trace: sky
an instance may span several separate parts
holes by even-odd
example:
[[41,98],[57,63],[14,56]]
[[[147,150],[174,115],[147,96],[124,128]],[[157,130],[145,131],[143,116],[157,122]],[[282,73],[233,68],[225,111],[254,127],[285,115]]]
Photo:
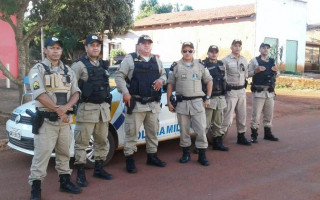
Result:
[[[178,2],[179,3],[192,6],[194,10],[203,9],[207,9],[217,7],[232,5],[236,5],[252,3],[256,1],[254,0],[158,0],[159,5],[163,4],[167,4],[169,3],[174,4]],[[308,2],[307,7],[307,15],[308,13],[307,19],[307,23],[310,24],[320,23],[320,0],[307,0]],[[135,11],[134,16],[136,16],[140,5],[142,0],[135,0],[134,7]]]

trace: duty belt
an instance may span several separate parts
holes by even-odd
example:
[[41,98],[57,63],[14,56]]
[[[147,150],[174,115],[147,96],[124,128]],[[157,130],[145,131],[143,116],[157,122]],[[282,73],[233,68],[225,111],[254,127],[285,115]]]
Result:
[[204,98],[202,96],[188,97],[177,95],[177,97],[178,101],[180,97],[181,100],[191,100],[199,98]]
[[222,91],[212,91],[211,97],[217,96],[221,96],[224,95],[224,92]]
[[245,86],[244,85],[240,86],[231,86],[230,84],[230,87],[228,84],[227,88],[229,86],[232,91],[233,90],[239,90],[245,88]]
[[[49,121],[57,121],[59,118],[58,114],[55,112],[49,112],[43,111],[39,111],[39,113],[41,116],[41,117],[49,119]],[[67,115],[69,114],[73,114],[73,111],[67,111],[66,115],[67,113]]]
[[161,97],[134,97],[135,101],[137,101],[143,104],[149,103],[155,101],[159,102],[161,99]]

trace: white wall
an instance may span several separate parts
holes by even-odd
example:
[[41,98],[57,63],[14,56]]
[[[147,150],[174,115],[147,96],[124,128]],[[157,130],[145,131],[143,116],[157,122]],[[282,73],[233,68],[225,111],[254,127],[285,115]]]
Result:
[[299,72],[303,71],[303,68],[305,60],[306,29],[307,17],[307,5],[304,1],[286,0],[257,0],[256,9],[257,12],[256,17],[256,38],[255,53],[259,55],[259,44],[264,41],[264,37],[277,38],[279,42],[278,45],[279,47],[283,46],[283,62],[287,61],[286,60],[286,40],[294,40],[298,41],[298,48],[297,71]]
[[[153,30],[131,31],[125,35],[119,36],[115,36],[113,40],[108,40],[108,42],[121,43],[122,48],[128,53],[135,51],[135,45],[139,36],[143,34],[148,34],[153,40],[153,53],[160,55],[160,59],[164,62],[170,62],[178,60],[182,57],[180,52],[182,43],[186,41],[192,41],[196,49],[195,58],[204,58],[210,45],[214,44],[218,46],[220,50],[220,59],[229,54],[231,50],[230,49],[231,43],[233,39],[241,39],[243,42],[243,55],[249,59],[253,56],[255,39],[254,41],[255,27],[255,22],[249,20],[243,21],[235,20],[231,22],[187,27],[179,27]],[[108,48],[105,44],[103,48]]]

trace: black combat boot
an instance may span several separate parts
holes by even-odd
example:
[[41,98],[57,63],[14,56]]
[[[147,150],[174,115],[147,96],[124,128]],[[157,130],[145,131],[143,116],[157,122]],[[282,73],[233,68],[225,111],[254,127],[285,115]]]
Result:
[[224,146],[223,143],[223,141],[222,136],[217,136],[219,137],[213,137],[212,149],[214,150],[227,151],[229,150],[229,148]]
[[82,189],[79,187],[74,185],[70,180],[70,175],[68,174],[61,174],[59,175],[60,179],[60,190],[61,192],[65,192],[69,193],[78,194],[82,192]]
[[258,143],[258,138],[257,140],[258,136],[258,129],[252,128],[251,129],[251,142],[254,143]]
[[237,144],[243,145],[247,145],[247,146],[251,145],[251,142],[246,139],[244,135],[246,133],[242,132],[244,133],[238,133],[237,140]]
[[113,176],[107,172],[103,169],[103,161],[101,160],[95,160],[95,163],[93,176],[99,178],[109,180],[113,179]]
[[137,171],[137,167],[136,169],[135,162],[133,156],[134,155],[128,155],[130,156],[126,156],[126,169],[128,173],[136,173]]
[[41,180],[34,180],[32,183],[31,197],[30,200],[41,200]]
[[182,147],[183,151],[183,154],[179,161],[181,163],[188,163],[186,162],[190,161],[191,157],[190,156],[190,147]]
[[210,165],[208,160],[206,158],[206,154],[205,156],[206,149],[200,149],[199,147],[198,151],[199,149],[198,157],[198,161],[201,165],[205,166],[209,166]]
[[158,158],[156,153],[148,153],[147,156],[147,165],[152,165],[160,167],[164,167],[166,166],[166,162],[162,161]]
[[264,127],[264,139],[267,140],[274,141],[278,141],[279,139],[275,137],[274,136],[271,131],[271,128],[269,127]]
[[81,187],[86,187],[88,186],[88,182],[87,182],[85,173],[84,164],[78,164],[76,165],[77,171],[77,185]]

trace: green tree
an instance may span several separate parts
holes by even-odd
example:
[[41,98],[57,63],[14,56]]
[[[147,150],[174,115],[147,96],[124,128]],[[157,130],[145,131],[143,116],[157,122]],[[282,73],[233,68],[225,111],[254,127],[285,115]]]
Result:
[[139,12],[136,18],[136,20],[137,20],[148,17],[154,14],[169,13],[173,12],[188,11],[193,10],[193,8],[192,7],[188,5],[184,5],[184,6],[182,9],[183,4],[176,3],[172,5],[172,3],[159,5],[160,4],[156,1],[158,0],[143,0],[141,3]]
[[186,5],[185,5],[182,10],[183,11],[189,11],[193,10],[192,6]]
[[[23,92],[23,77],[27,74],[30,67],[29,60],[29,46],[31,42],[39,32],[41,27],[55,25],[69,31],[70,37],[83,38],[90,33],[95,33],[99,32],[103,34],[104,30],[108,30],[108,36],[111,37],[115,34],[120,34],[132,27],[133,22],[132,18],[133,10],[133,0],[85,0],[25,0],[0,0],[0,20],[8,23],[11,27],[15,35],[15,38],[18,51],[19,67],[18,77],[14,78],[4,66],[4,65],[0,60],[0,69],[5,76],[18,85],[20,94]],[[16,17],[16,24],[14,24],[11,18],[14,14]]]

